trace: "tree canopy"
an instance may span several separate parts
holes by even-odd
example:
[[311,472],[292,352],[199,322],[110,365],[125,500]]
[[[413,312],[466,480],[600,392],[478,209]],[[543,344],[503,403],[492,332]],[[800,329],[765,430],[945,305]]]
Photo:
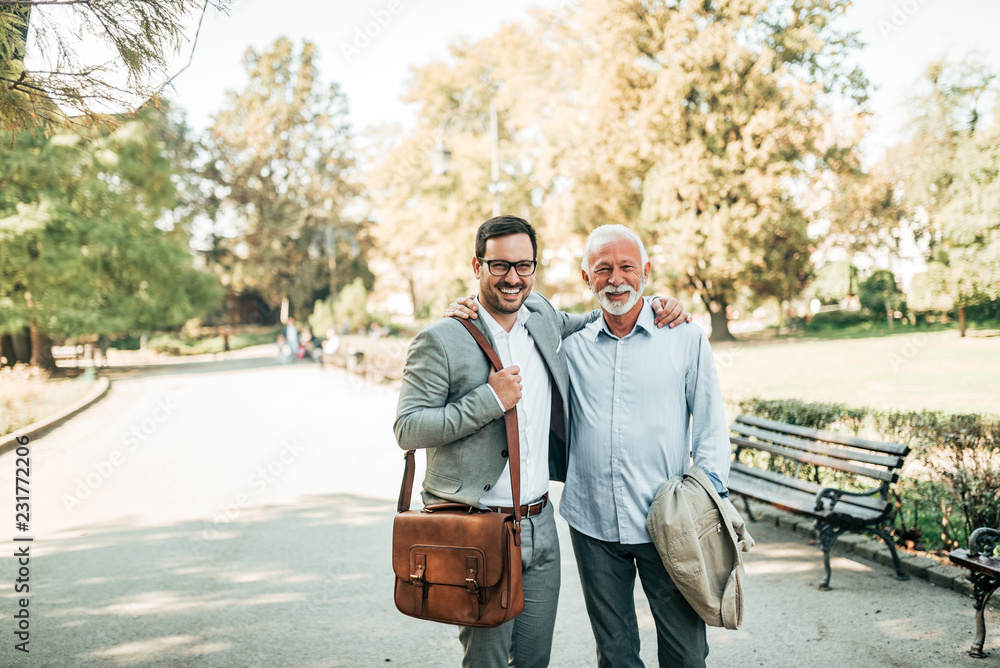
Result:
[[166,120],[154,109],[110,132],[96,130],[88,137],[60,132],[49,138],[23,133],[13,137],[0,136],[0,331],[13,332],[28,326],[32,333],[34,355],[45,355],[42,335],[56,337],[106,334],[176,326],[202,312],[219,298],[218,284],[212,277],[194,269],[183,230],[164,229],[156,224],[173,202],[172,166],[155,137],[155,127]]
[[324,85],[318,72],[316,46],[306,41],[298,49],[288,40],[280,37],[271,47],[260,52],[249,48],[243,60],[250,80],[243,90],[229,92],[223,109],[218,112],[206,138],[208,176],[222,191],[222,205],[216,216],[218,225],[231,227],[231,233],[215,234],[216,243],[227,249],[232,268],[231,283],[236,289],[252,288],[273,303],[288,299],[296,311],[310,312],[314,300],[332,294],[362,275],[370,287],[372,278],[365,261],[369,245],[367,216],[356,200],[359,194],[347,120],[347,101],[335,84]]

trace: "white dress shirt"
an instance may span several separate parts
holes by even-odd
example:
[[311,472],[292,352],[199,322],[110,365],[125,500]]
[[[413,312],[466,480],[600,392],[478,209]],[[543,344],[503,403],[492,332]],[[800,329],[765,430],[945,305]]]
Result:
[[[523,304],[520,308],[515,323],[508,334],[480,303],[478,314],[487,326],[495,342],[496,351],[504,367],[515,365],[519,367],[522,380],[522,396],[516,406],[519,433],[521,497],[519,505],[534,503],[547,493],[549,484],[548,449],[552,395],[550,375],[543,359],[525,325],[531,313]],[[509,461],[498,480],[479,500],[482,507],[513,506]],[[494,390],[490,387],[499,404],[503,406]]]

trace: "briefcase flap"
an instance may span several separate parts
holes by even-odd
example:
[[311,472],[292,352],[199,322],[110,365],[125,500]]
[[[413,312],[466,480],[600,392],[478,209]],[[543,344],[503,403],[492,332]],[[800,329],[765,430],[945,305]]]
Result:
[[[418,563],[423,566],[421,577],[426,583],[467,586],[466,579],[473,577],[478,585],[488,587],[495,585],[501,577],[503,556],[508,548],[507,544],[513,525],[513,516],[491,512],[470,514],[467,509],[447,509],[430,513],[421,511],[406,511],[396,515],[393,530],[393,571],[398,578],[409,581],[412,575],[417,575]],[[476,574],[470,574],[469,570],[476,570]]]

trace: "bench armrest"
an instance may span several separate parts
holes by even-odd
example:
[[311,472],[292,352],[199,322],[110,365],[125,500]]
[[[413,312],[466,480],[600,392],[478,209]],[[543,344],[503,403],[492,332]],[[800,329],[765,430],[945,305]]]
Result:
[[981,527],[973,531],[969,539],[969,543],[968,556],[975,557],[982,553],[987,557],[992,556],[993,549],[1000,543],[1000,531],[991,528]]
[[816,493],[814,511],[820,511],[824,510],[823,503],[824,498],[831,498],[830,511],[835,506],[842,496],[870,496],[883,492],[885,485],[862,492],[853,492],[842,490],[835,488],[824,487]]

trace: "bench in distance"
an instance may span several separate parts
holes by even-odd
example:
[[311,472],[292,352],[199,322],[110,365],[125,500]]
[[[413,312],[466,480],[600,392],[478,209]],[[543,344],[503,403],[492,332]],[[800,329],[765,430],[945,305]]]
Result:
[[825,578],[819,588],[828,591],[831,574],[830,552],[836,539],[845,532],[874,534],[885,542],[893,559],[898,579],[907,581],[910,577],[902,568],[891,534],[894,527],[894,507],[889,497],[890,486],[898,480],[898,473],[910,448],[905,445],[867,440],[742,414],[730,426],[734,455],[729,481],[729,490],[743,496],[749,519],[756,521],[746,499],[752,498],[793,513],[815,519],[824,556]]

